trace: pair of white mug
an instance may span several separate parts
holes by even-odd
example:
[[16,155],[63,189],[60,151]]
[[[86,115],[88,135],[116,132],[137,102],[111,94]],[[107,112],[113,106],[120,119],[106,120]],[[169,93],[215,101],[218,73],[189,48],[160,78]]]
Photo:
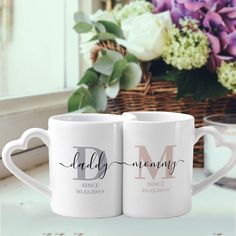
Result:
[[[64,216],[93,218],[117,216],[123,213],[127,216],[145,218],[160,218],[177,216],[185,214],[191,210],[191,197],[220,178],[233,167],[236,161],[236,144],[225,141],[215,128],[209,126],[196,129],[194,127],[194,117],[186,114],[163,112],[129,112],[122,115],[100,114],[69,114],[50,117],[48,131],[36,128],[27,130],[20,139],[7,144],[3,150],[3,162],[10,171],[23,182],[36,190],[47,195],[51,198],[51,207],[53,212]],[[232,157],[224,167],[214,174],[201,182],[194,185],[192,183],[193,149],[194,144],[205,134],[214,135],[217,146],[228,146],[232,151]],[[46,186],[29,176],[16,167],[11,158],[11,153],[17,149],[26,149],[28,141],[35,137],[40,138],[49,148],[50,187]]]

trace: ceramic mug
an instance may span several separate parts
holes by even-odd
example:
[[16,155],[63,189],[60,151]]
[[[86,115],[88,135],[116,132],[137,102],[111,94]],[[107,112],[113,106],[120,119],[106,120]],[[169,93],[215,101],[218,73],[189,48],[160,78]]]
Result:
[[[132,114],[136,117],[136,120],[128,120],[124,121],[123,136],[123,155],[124,159],[123,176],[123,210],[124,214],[131,217],[146,218],[161,218],[178,216],[188,213],[191,208],[191,200],[192,196],[198,193],[221,178],[225,174],[232,169],[236,161],[236,143],[227,141],[223,137],[215,128],[210,126],[197,129],[194,128],[194,117],[186,114],[165,112],[133,112],[122,114],[125,116]],[[208,134],[213,136],[215,139],[216,146],[227,146],[233,151],[230,159],[227,164],[215,173],[201,182],[196,184],[192,184],[193,160],[193,148],[195,143],[203,136]]]
[[[75,217],[95,218],[116,216],[122,214],[122,165],[118,164],[122,162],[122,140],[123,118],[122,116],[107,114],[81,114],[67,115],[62,115],[54,116],[49,119],[49,128],[47,131],[42,129],[35,128],[27,130],[20,139],[9,143],[4,147],[2,156],[4,163],[8,170],[14,174],[19,179],[26,184],[51,198],[51,207],[53,212],[61,215]],[[17,149],[26,149],[29,140],[36,137],[39,138],[49,147],[49,165],[50,187],[46,186],[26,174],[16,167],[11,158],[12,152]]]

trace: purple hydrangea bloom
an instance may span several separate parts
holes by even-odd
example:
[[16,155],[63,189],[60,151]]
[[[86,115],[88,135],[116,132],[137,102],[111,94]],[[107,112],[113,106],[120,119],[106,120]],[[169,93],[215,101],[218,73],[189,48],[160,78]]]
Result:
[[236,0],[223,0],[225,1],[221,0],[217,0],[220,2],[219,5],[220,6],[221,6],[219,10],[220,15],[221,14],[225,14],[228,18],[232,19],[236,18]]
[[172,17],[175,17],[175,15],[177,11],[178,8],[179,10],[180,13],[181,11],[181,18],[188,17],[190,17],[197,20],[202,20],[204,18],[204,14],[200,11],[191,11],[188,9],[182,4],[181,3],[178,7],[176,6],[174,10],[173,8],[171,13]]
[[217,34],[220,31],[222,31],[226,29],[225,23],[219,13],[209,11],[205,16],[205,17],[203,21],[203,25],[204,27],[207,31],[208,32]]
[[170,11],[170,13],[172,17],[173,22],[178,25],[179,19],[186,17],[191,17],[198,20],[199,18],[203,17],[203,14],[200,12],[196,11],[194,12],[188,9],[183,5],[185,4],[179,4],[177,1],[173,0],[155,0],[151,1],[153,2],[155,8],[153,12],[158,13],[166,11]]
[[205,6],[205,1],[203,0],[176,0],[177,3],[182,4],[183,4],[186,9],[193,12],[197,11],[203,7]]
[[205,0],[205,6],[204,7],[208,10],[212,11],[216,11],[217,7],[217,1],[215,0]]
[[227,35],[226,30],[226,26],[222,18],[218,13],[209,11],[206,15],[203,21],[203,25],[209,40],[213,53],[214,53],[218,54],[221,50],[221,47],[225,48],[227,44],[227,40],[226,39]]
[[234,58],[233,57],[227,56],[223,56],[212,53],[211,53],[209,57],[208,64],[208,68],[211,72],[215,72],[217,67],[219,67],[223,61],[230,61]]
[[171,11],[171,10],[175,5],[175,0],[155,0],[151,1],[153,2],[155,9],[154,7],[154,12],[156,13],[163,12],[168,10]]
[[180,18],[190,17],[199,21],[199,26],[208,37],[210,46],[212,51],[210,55],[209,60],[208,66],[211,71],[215,71],[217,66],[219,66],[222,61],[236,60],[236,0],[153,0],[155,8],[155,12],[170,11],[173,21],[178,27]]
[[228,35],[228,45],[226,49],[227,52],[231,55],[235,57],[236,57],[236,31]]
[[231,10],[233,10],[234,7],[235,9],[236,1],[234,0],[216,0],[217,4],[219,7],[219,8],[223,9],[221,8],[228,8],[230,10],[230,8],[232,8]]
[[228,32],[232,32],[236,31],[236,18],[234,19],[233,20],[226,17],[224,20],[225,24],[226,24],[227,30]]

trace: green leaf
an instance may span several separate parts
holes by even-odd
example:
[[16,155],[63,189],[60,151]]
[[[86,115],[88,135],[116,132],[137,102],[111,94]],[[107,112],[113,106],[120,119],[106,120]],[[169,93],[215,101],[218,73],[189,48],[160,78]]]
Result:
[[102,56],[98,58],[96,62],[95,62],[93,66],[94,70],[105,75],[106,75],[110,76],[112,73],[114,64],[114,60],[113,62],[107,55],[103,56]]
[[125,58],[127,62],[133,62],[138,63],[139,61],[136,56],[133,55],[133,54],[127,53],[129,54],[125,55]]
[[99,78],[99,82],[100,81],[104,84],[108,84],[110,77],[103,74],[101,74]]
[[78,110],[84,107],[85,106],[94,106],[95,104],[93,96],[91,94],[87,88],[83,86],[80,86],[72,95],[69,99],[68,104],[68,111],[70,112]]
[[89,40],[90,42],[96,40],[102,41],[107,40],[115,40],[116,37],[114,37],[116,36],[110,33],[104,32],[100,32],[102,33],[99,33],[94,36]]
[[106,92],[107,96],[111,98],[115,98],[118,94],[120,90],[120,82],[119,80],[114,83],[110,85],[106,88]]
[[73,28],[77,33],[87,33],[91,31],[93,27],[93,26],[85,22],[79,22],[81,23],[77,23]]
[[105,49],[107,50],[103,50],[106,51],[106,55],[113,61],[115,62],[122,59],[123,58],[122,54],[116,51]]
[[97,22],[101,24],[105,27],[106,31],[107,32],[112,34],[119,38],[123,38],[124,37],[122,29],[117,25],[114,23],[113,22],[100,20],[100,21]]
[[98,40],[98,34],[97,34],[93,36],[88,42],[90,42]]
[[97,33],[106,32],[106,29],[103,24],[102,24],[98,22],[96,22],[95,25],[95,29]]
[[102,49],[101,52],[101,53],[103,56],[107,55],[107,50],[106,49]]
[[97,113],[97,111],[94,107],[90,106],[86,106],[77,111],[79,113]]
[[109,76],[111,76],[115,62],[121,59],[122,59],[122,55],[119,53],[115,51],[108,50],[104,50],[106,51],[106,55],[104,55],[100,56],[94,64],[93,66],[94,70],[102,74]]
[[185,73],[185,71],[181,71],[176,69],[172,69],[174,70],[168,71],[164,74],[160,76],[156,77],[160,80],[161,79],[165,79],[167,81],[172,82],[176,82],[177,79],[181,79],[182,78],[184,73]]
[[97,73],[92,69],[94,68],[89,68],[84,74],[78,83],[78,85],[85,84],[88,86],[91,86],[97,83],[99,79]]
[[101,41],[106,40],[115,40],[116,36],[115,38],[115,35],[107,32],[102,32],[97,35],[98,36],[97,40]]
[[126,89],[126,90],[134,88],[141,82],[142,75],[142,71],[140,65],[133,62],[129,62],[127,67],[122,76],[120,80],[120,86],[122,89]]
[[76,23],[75,27],[74,25],[74,30],[78,33],[86,33],[91,31],[93,27],[93,24],[89,18],[85,13],[81,12],[76,12],[74,15],[74,19]]
[[85,12],[77,11],[79,12],[74,13],[74,19],[75,23],[86,22],[90,23],[91,25],[92,23],[92,22],[87,14],[83,13]]
[[113,83],[120,79],[122,75],[127,67],[128,64],[126,60],[125,59],[121,59],[117,61],[116,61],[113,68],[113,71],[110,78],[109,83]]
[[97,84],[99,85],[92,86],[94,87],[89,88],[89,90],[94,98],[95,104],[95,108],[99,111],[105,111],[107,106],[107,98],[105,89],[103,85]]
[[169,72],[162,76],[164,78],[168,81],[175,82],[177,87],[178,91],[176,98],[179,99],[183,97],[190,96],[192,96],[194,100],[200,101],[206,99],[213,99],[218,97],[225,96],[228,92],[229,91],[225,88],[218,82],[216,74],[213,74],[207,70],[208,69],[204,67],[202,68],[189,71],[184,70],[180,71],[176,69],[173,69],[175,70]]

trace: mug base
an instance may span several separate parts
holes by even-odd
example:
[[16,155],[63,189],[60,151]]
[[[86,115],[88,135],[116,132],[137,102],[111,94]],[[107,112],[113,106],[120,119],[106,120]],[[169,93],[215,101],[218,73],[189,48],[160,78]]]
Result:
[[106,218],[117,217],[123,214],[122,213],[122,212],[103,215],[102,214],[98,215],[91,215],[93,214],[89,215],[90,214],[84,215],[74,214],[66,212],[59,211],[57,210],[51,209],[54,214],[66,217],[74,218],[89,219],[99,219]]
[[142,219],[163,219],[174,218],[183,216],[189,213],[190,213],[191,209],[187,209],[189,210],[183,212],[169,215],[151,215],[135,214],[124,213],[123,212],[124,216],[131,218]]

